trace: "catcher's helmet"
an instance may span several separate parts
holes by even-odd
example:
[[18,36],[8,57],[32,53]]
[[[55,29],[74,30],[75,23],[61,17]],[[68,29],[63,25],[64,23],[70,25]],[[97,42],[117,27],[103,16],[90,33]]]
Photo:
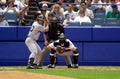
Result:
[[60,38],[66,38],[66,37],[64,33],[61,33],[59,37]]

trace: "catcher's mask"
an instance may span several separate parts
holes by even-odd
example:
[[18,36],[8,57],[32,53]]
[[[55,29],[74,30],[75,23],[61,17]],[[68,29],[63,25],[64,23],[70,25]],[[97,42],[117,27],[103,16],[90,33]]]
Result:
[[65,33],[61,33],[59,37],[60,42],[65,42],[66,38],[67,37],[63,34]]

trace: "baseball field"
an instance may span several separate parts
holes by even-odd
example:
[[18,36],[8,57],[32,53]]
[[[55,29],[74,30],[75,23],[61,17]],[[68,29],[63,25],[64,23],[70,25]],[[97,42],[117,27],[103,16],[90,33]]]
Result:
[[57,67],[53,69],[49,69],[45,66],[44,65],[43,69],[26,69],[26,67],[24,66],[7,66],[5,67],[1,66],[0,69],[0,79],[120,79],[120,67],[118,66],[79,66],[79,68],[77,69],[71,69],[70,67],[70,69],[65,66],[57,66]]

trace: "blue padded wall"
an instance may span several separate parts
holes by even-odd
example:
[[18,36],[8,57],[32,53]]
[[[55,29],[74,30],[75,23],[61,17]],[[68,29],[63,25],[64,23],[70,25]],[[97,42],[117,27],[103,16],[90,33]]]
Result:
[[[79,65],[118,65],[116,66],[120,65],[120,53],[119,55],[120,49],[120,28],[118,27],[81,27],[75,26],[73,27],[66,27],[65,29],[65,33],[68,38],[74,43],[77,48],[78,46],[79,54],[80,54],[79,59]],[[24,43],[30,28],[30,26],[26,27],[22,26],[20,27],[0,27],[0,53],[1,51],[0,58],[0,65],[26,65],[28,60],[28,58],[30,54],[30,52]],[[40,36],[38,43],[43,50],[44,45],[43,38],[43,32]],[[65,57],[59,56],[58,57],[59,62],[58,65],[66,65],[65,60],[64,62],[64,58]],[[44,65],[48,65],[49,63],[49,53],[48,53],[45,58]]]
[[[21,42],[0,42],[0,53],[1,51],[0,58],[0,65],[26,65],[30,54],[30,52],[24,42],[25,41]],[[39,42],[38,44],[39,44],[42,49],[43,47],[43,42]]]
[[17,27],[17,40],[21,40],[24,41],[27,37],[28,33],[30,29],[30,26],[26,26],[28,27]]
[[93,41],[120,41],[120,27],[108,27],[104,28],[106,27],[103,27],[99,28],[93,28]]
[[[28,26],[24,27],[17,27],[17,32],[18,36],[17,34],[17,40],[22,41],[24,41],[27,37],[31,26]],[[42,32],[39,38],[39,41],[43,41],[43,34]]]
[[81,26],[77,27],[79,26],[76,26],[72,27],[66,27],[65,29],[65,33],[67,37],[73,41],[92,41],[92,36],[91,38],[92,34],[92,28],[90,27],[79,27]]
[[120,42],[118,43],[104,42],[106,43],[95,42],[93,43],[84,43],[84,57],[83,55],[84,62],[91,62],[92,64],[92,62],[97,65],[101,65],[99,64],[103,65],[107,65],[112,64],[110,65],[115,65],[115,63],[119,64],[120,65],[119,61],[120,63],[120,56],[119,58],[120,54]]
[[28,52],[30,51],[28,51],[24,42],[0,42],[0,53],[1,51],[0,58],[0,62],[1,64],[0,65],[22,65],[26,64],[26,62],[28,58],[29,53]]
[[17,28],[15,27],[1,27],[0,30],[0,40],[6,41],[4,40],[17,40]]

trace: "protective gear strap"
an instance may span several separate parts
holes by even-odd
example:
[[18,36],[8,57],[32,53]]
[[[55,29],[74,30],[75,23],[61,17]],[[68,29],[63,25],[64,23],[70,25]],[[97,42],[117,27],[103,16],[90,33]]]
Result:
[[74,64],[78,64],[78,60],[79,54],[77,49],[72,53],[74,53],[73,56],[73,62]]
[[55,60],[55,57],[54,56],[50,56],[50,64],[53,65]]
[[34,59],[35,58],[30,58],[28,64],[33,65]]

